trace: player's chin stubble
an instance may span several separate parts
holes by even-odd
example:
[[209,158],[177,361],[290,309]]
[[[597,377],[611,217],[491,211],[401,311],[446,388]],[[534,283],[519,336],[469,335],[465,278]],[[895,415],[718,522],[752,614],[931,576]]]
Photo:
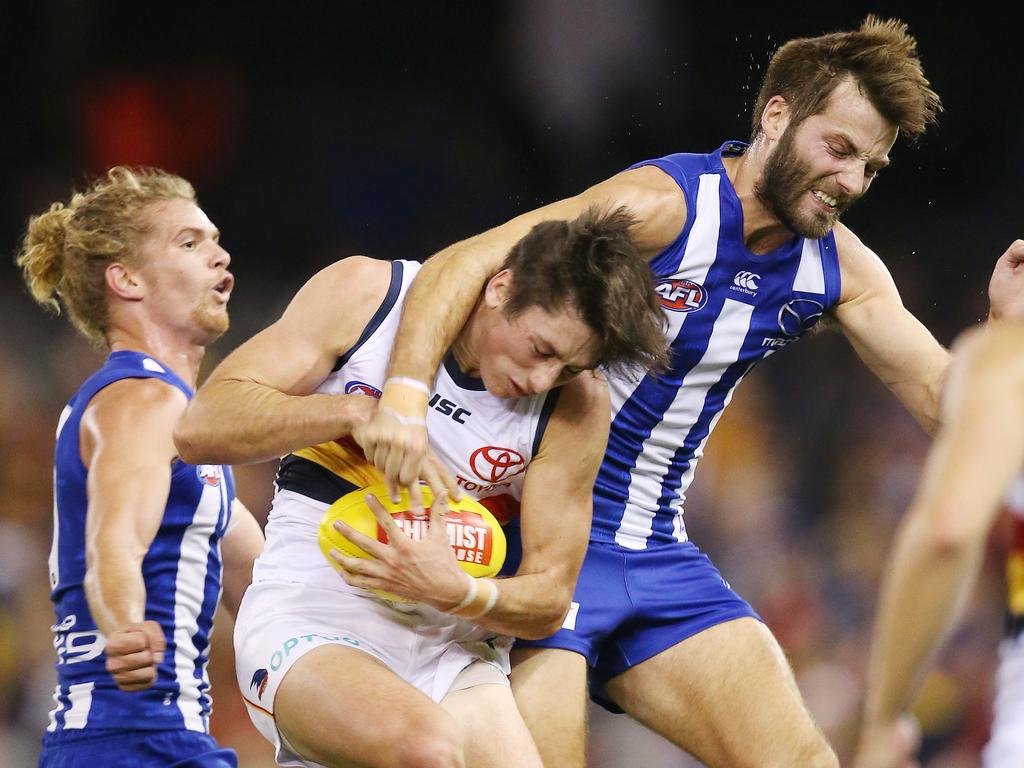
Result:
[[226,306],[214,312],[205,306],[197,306],[192,312],[192,320],[198,328],[202,330],[207,338],[206,344],[212,343],[226,333],[230,324],[228,312]]
[[793,145],[793,130],[786,131],[775,150],[767,159],[760,179],[755,185],[755,193],[786,228],[805,238],[820,238],[830,231],[849,204],[841,202],[832,216],[820,215],[802,215],[800,210],[802,199],[813,188],[809,164],[798,157]]

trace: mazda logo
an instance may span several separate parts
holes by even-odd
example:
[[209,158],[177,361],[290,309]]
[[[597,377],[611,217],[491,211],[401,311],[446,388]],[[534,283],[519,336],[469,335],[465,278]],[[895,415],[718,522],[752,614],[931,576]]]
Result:
[[780,308],[778,316],[778,325],[783,334],[792,337],[797,337],[811,328],[824,313],[825,307],[821,302],[810,299],[794,299]]

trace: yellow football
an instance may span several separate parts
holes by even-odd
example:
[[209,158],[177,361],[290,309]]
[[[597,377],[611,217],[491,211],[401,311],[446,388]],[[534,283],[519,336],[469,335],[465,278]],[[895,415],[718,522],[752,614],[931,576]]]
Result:
[[[374,495],[389,513],[400,530],[415,540],[423,539],[429,528],[429,519],[412,513],[407,491],[403,490],[399,503],[392,503],[383,484],[376,484],[349,493],[334,502],[325,512],[319,524],[318,541],[321,551],[334,568],[340,571],[341,567],[329,554],[332,548],[352,557],[371,559],[370,555],[333,528],[336,521],[342,520],[355,530],[382,543],[386,543],[387,535],[365,501],[365,495]],[[501,526],[490,511],[478,501],[464,495],[459,501],[450,500],[446,524],[449,541],[457,561],[462,570],[475,578],[496,576],[503,564],[506,554],[506,540]],[[429,509],[433,499],[430,489],[423,485],[421,489],[425,507]],[[394,595],[375,590],[379,594],[389,600],[408,601]]]

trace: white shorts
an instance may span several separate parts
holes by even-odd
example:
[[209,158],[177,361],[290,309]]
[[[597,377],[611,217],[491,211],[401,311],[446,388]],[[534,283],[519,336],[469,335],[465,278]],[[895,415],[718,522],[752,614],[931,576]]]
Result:
[[1015,637],[1004,640],[1000,647],[1000,661],[997,674],[994,716],[990,740],[982,754],[983,768],[1021,768],[1024,764],[1024,632]]
[[[508,683],[510,638],[493,633],[423,605],[395,606],[347,585],[324,558],[316,542],[315,527],[310,537],[306,525],[318,522],[325,505],[285,491],[275,497],[274,513],[290,522],[287,531],[268,529],[268,547],[261,559],[273,560],[273,579],[265,579],[270,568],[254,568],[257,580],[246,590],[236,620],[234,634],[236,676],[251,718],[260,733],[277,747],[279,765],[316,765],[302,760],[283,741],[274,722],[274,701],[277,689],[292,665],[310,650],[325,644],[339,644],[368,653],[437,703],[450,691],[485,683]],[[286,580],[288,560],[301,565],[292,572],[294,580]]]

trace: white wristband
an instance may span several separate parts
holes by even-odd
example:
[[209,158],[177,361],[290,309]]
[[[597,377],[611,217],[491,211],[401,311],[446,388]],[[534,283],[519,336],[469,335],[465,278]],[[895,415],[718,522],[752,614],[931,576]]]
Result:
[[425,383],[419,380],[410,377],[398,376],[386,378],[384,385],[385,389],[390,384],[396,384],[403,385],[421,392],[429,397],[431,392],[430,387]]
[[493,580],[488,580],[492,588],[491,594],[485,607],[479,616],[485,615],[493,609],[499,597],[499,588],[497,582]]
[[448,610],[448,613],[454,614],[466,608],[476,599],[478,592],[477,580],[467,573],[466,576],[469,581],[466,594],[460,603]]
[[499,589],[497,584],[494,580],[488,579],[486,581],[491,590],[485,605],[478,613],[462,617],[470,620],[474,620],[483,617],[492,610],[496,603],[499,595]]
[[396,410],[387,406],[379,405],[378,410],[390,416],[403,425],[409,425],[426,426],[426,420],[421,417],[404,415]]

